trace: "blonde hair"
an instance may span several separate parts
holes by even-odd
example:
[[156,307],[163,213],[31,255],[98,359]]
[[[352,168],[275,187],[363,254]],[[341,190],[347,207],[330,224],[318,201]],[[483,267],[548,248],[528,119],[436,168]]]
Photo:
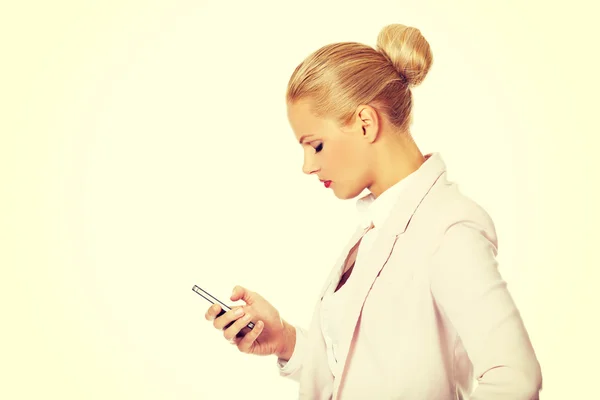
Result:
[[354,42],[333,43],[322,47],[311,54],[297,66],[289,81],[286,96],[287,102],[291,104],[301,99],[311,98],[313,111],[318,116],[329,116],[337,120],[340,124],[345,125],[350,122],[359,104],[369,104],[388,117],[390,122],[403,131],[407,130],[412,121],[411,113],[412,101],[411,88],[421,83],[427,74],[433,61],[432,53],[429,45],[418,29],[400,24],[393,24],[383,27],[377,38],[376,48]]

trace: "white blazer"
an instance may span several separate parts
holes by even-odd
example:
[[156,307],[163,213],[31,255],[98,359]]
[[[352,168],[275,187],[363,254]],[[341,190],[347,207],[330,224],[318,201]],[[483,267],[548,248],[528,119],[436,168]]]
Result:
[[279,373],[299,382],[299,398],[316,400],[385,399],[408,400],[537,400],[542,383],[540,366],[518,310],[498,270],[496,232],[491,218],[481,207],[460,192],[457,185],[447,180],[445,164],[438,153],[427,155],[424,164],[411,175],[409,185],[405,188],[379,232],[370,250],[362,256],[361,267],[356,266],[346,284],[351,292],[341,323],[343,328],[336,354],[339,367],[335,379],[328,363],[326,346],[321,329],[319,312],[322,296],[339,275],[348,253],[365,231],[359,227],[335,264],[319,295],[309,331],[297,326],[296,348],[289,361],[278,360]]

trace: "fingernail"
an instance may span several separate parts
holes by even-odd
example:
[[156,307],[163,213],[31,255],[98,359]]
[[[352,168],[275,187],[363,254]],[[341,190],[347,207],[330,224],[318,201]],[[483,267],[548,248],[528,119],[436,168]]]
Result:
[[244,314],[244,312],[242,308],[238,308],[238,310],[237,308],[234,314],[236,316],[240,316]]

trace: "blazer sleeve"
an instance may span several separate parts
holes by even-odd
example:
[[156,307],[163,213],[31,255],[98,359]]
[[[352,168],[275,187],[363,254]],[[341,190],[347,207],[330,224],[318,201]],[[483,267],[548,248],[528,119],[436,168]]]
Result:
[[296,340],[294,350],[289,360],[277,359],[277,366],[280,376],[282,376],[293,380],[299,382],[301,373],[304,355],[306,354],[307,338],[307,333],[305,329],[299,326],[294,326],[296,330]]
[[446,230],[437,249],[433,255],[430,276],[431,290],[437,304],[453,325],[472,363],[478,384],[472,395],[471,400],[526,400],[539,399],[539,392],[542,387],[541,369],[520,314],[499,272],[496,259],[497,247],[494,229],[491,223],[460,222],[453,225]]

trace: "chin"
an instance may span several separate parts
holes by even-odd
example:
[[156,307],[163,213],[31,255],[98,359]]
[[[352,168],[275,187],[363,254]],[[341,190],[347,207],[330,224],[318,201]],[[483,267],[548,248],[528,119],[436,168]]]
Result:
[[356,189],[354,190],[334,190],[334,193],[336,197],[342,200],[350,200],[355,198],[361,194],[364,189]]

